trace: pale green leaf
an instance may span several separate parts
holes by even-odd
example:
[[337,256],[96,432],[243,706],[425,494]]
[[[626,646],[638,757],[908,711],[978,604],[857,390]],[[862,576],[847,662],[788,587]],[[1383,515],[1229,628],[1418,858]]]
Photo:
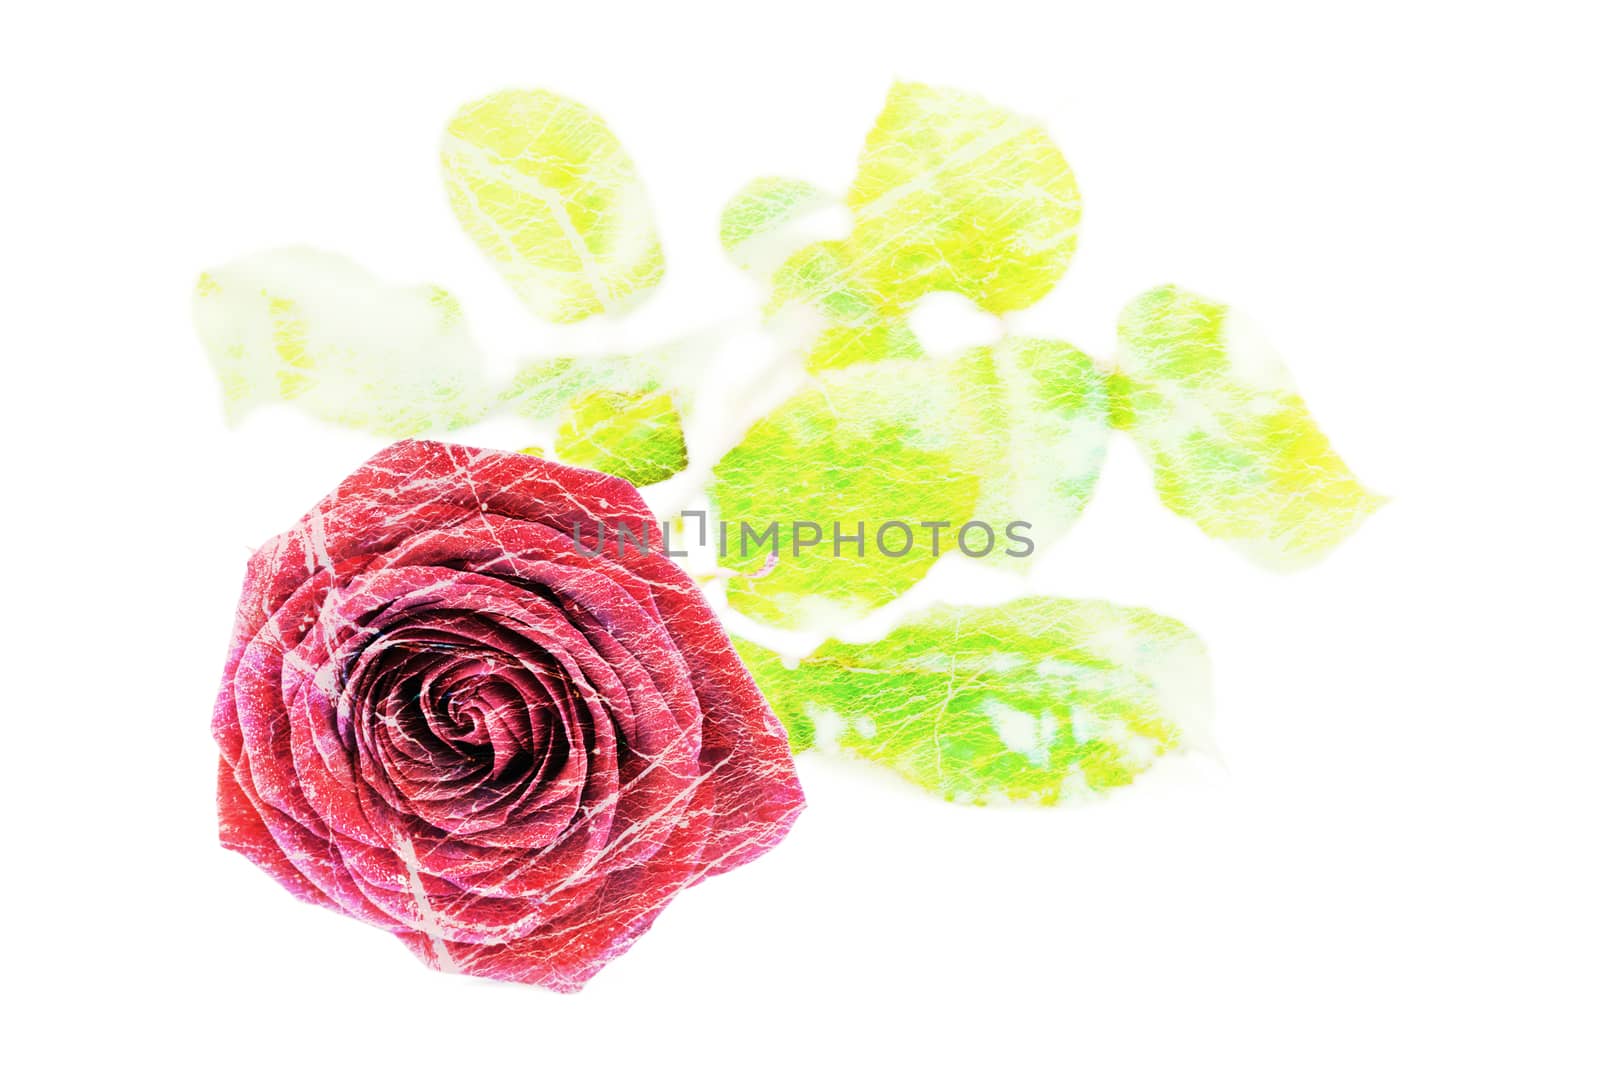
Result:
[[1316,425],[1278,356],[1249,324],[1225,305],[1171,285],[1146,292],[1128,305],[1120,319],[1114,419],[1136,439],[1154,469],[1158,493],[1169,509],[1194,521],[1209,535],[1226,541],[1257,561],[1280,570],[1309,564],[1327,553],[1385,501],[1362,486]]
[[535,313],[554,322],[571,322],[594,314],[619,311],[658,283],[664,271],[663,257],[646,195],[633,163],[603,119],[578,103],[545,90],[505,90],[464,106],[448,125],[442,144],[442,161],[450,201],[463,227]]
[[[1058,540],[1077,519],[1094,491],[1104,459],[1110,428],[1105,378],[1086,355],[1067,343],[1014,337],[993,346],[972,349],[960,355],[949,368],[969,426],[967,442],[983,481],[974,518],[999,538],[1000,550],[981,555],[987,562],[1023,568],[1037,555],[1004,534],[1015,524],[1026,524],[1021,533],[1040,550]],[[971,549],[977,552],[983,533],[974,530]]]
[[1150,611],[1107,603],[1035,597],[993,607],[940,606],[909,618],[881,641],[861,645],[832,640],[796,664],[748,641],[735,642],[742,658],[789,732],[791,748],[850,753],[891,768],[909,780],[950,800],[975,803],[1011,798],[1047,804],[1128,784],[1163,754],[1204,741],[1211,705],[1208,661],[1201,641],[1183,625]]
[[285,400],[323,420],[393,437],[442,432],[473,422],[484,414],[491,401],[481,354],[467,330],[457,301],[437,286],[394,286],[383,282],[345,257],[306,248],[287,248],[258,254],[202,274],[196,288],[193,306],[197,331],[223,388],[226,415],[233,421],[258,405]]
[[787,318],[789,331],[801,335],[807,369],[813,373],[887,359],[914,359],[924,355],[923,346],[902,315],[886,315],[860,286],[847,263],[841,259],[842,246],[837,242],[817,242],[794,255],[781,266],[773,280],[773,294],[768,307],[769,318],[781,322]]
[[[923,347],[904,320],[917,301],[933,291],[952,291],[997,314],[1029,306],[1047,293],[1065,272],[1074,251],[1079,214],[1078,187],[1064,158],[1040,125],[967,93],[915,84],[896,84],[868,139],[847,202],[853,217],[851,232],[841,240],[819,241],[797,250],[773,274],[769,318],[798,324],[807,367],[816,372],[868,361],[921,356]],[[753,194],[736,202],[740,231],[759,228],[742,220],[782,215],[789,198],[774,193],[779,206],[763,211],[768,202]]]
[[725,251],[740,268],[759,277],[767,278],[806,241],[798,224],[809,215],[833,204],[834,200],[818,188],[804,181],[774,177],[765,177],[752,180],[727,203],[722,214],[720,236]]
[[573,400],[589,391],[602,390],[620,393],[642,394],[657,390],[669,376],[670,349],[662,348],[635,353],[553,357],[529,361],[518,368],[511,380],[499,393],[499,405],[504,410],[534,422],[542,422],[562,415]]

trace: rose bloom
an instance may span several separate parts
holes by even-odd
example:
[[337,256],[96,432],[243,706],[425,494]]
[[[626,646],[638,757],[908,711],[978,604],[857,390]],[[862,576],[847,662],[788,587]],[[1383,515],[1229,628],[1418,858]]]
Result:
[[624,545],[593,556],[597,528],[647,530],[659,551],[660,533],[634,487],[619,479],[523,455],[409,440],[378,453],[288,532],[259,549],[250,562],[212,728],[221,750],[219,797],[221,839],[299,896],[393,932],[426,962],[441,969],[574,991],[637,938],[681,889],[754,859],[782,839],[804,804],[783,731],[693,581],[666,556]]

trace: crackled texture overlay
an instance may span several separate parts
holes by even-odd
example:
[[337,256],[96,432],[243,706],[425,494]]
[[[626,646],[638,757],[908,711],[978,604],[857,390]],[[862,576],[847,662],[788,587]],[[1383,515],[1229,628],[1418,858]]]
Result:
[[1209,535],[1227,541],[1258,562],[1283,570],[1309,564],[1332,549],[1385,501],[1359,483],[1313,420],[1278,356],[1251,326],[1226,305],[1171,285],[1144,293],[1127,306],[1119,322],[1118,372],[1113,381],[1116,425],[1130,431],[1153,466],[1160,499],[1172,510],[1195,521]]
[[482,356],[465,326],[460,307],[451,294],[435,286],[389,286],[344,257],[305,248],[287,248],[258,254],[202,274],[194,294],[195,325],[223,389],[226,416],[232,421],[264,403],[289,402],[326,421],[391,436],[445,431],[473,422],[485,413],[492,397],[484,379]]
[[568,463],[621,477],[637,486],[659,482],[686,468],[687,456],[681,418],[669,392],[639,394],[597,389],[576,397],[558,431],[555,443],[557,454]]
[[[727,527],[726,544],[719,546],[722,566],[757,575],[729,581],[729,606],[763,621],[821,629],[889,602],[923,576],[932,565],[930,534],[919,525],[972,514],[980,485],[962,434],[958,396],[949,379],[924,373],[919,364],[896,361],[863,365],[830,374],[762,419],[715,467],[709,495]],[[888,531],[882,546],[876,537],[887,523],[904,523],[907,532]],[[841,542],[835,556],[834,535],[863,538],[861,545]]]
[[[897,83],[869,135],[846,203],[853,217],[850,233],[842,239],[816,242],[796,251],[773,272],[769,314],[775,318],[802,308],[815,317],[806,360],[814,371],[858,362],[916,356],[922,349],[902,320],[919,299],[933,291],[959,292],[987,311],[1001,313],[1029,306],[1050,291],[1065,271],[1074,253],[1080,206],[1076,182],[1063,156],[1039,124],[958,90]],[[785,224],[819,200],[806,183],[765,178],[737,195],[724,214],[723,241],[737,262],[763,261],[745,250],[773,247]]]
[[665,264],[646,195],[633,163],[602,118],[576,102],[544,90],[506,90],[466,105],[449,123],[442,144],[443,169],[451,203],[463,227],[535,313],[554,322],[575,321],[594,314],[617,311],[661,280]]
[[940,606],[909,619],[884,639],[871,645],[829,641],[794,667],[749,641],[738,640],[739,652],[786,725],[793,748],[848,752],[890,767],[911,781],[952,801],[973,802],[1008,799],[1048,803],[1128,784],[1162,754],[1198,739],[1210,717],[1209,667],[1202,644],[1185,626],[1153,612],[1096,601],[1073,601],[1040,597],[988,608]]
[[638,493],[621,480],[527,456],[410,440],[379,453],[286,533],[268,543],[251,559],[213,724],[220,750],[220,837],[298,896],[393,932],[427,963],[444,970],[574,990],[635,940],[679,890],[760,856],[782,838],[803,805],[783,730],[692,581],[659,551],[589,557],[573,545],[572,523],[654,528]]

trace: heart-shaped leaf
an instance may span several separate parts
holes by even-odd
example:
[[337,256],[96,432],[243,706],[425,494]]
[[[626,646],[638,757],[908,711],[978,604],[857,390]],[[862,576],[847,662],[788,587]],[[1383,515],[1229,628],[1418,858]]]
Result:
[[997,314],[1029,306],[1046,294],[1064,273],[1074,252],[1081,205],[1075,178],[1058,148],[1039,124],[965,92],[911,83],[896,84],[868,139],[847,201],[855,221],[843,254],[857,278],[885,311],[903,311],[929,292],[941,290],[964,294],[981,308]]

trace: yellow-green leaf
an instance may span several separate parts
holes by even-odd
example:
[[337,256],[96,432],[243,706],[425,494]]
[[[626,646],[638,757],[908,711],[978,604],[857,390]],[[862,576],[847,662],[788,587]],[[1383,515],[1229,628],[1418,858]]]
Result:
[[904,311],[926,293],[942,289],[962,294],[987,311],[1000,313],[1026,307],[1046,294],[1066,270],[1074,251],[1081,206],[1076,181],[1058,148],[1039,124],[966,92],[911,83],[896,84],[869,137],[847,200],[855,221],[843,253],[854,276],[885,312]]
[[768,307],[768,316],[795,315],[798,308],[813,317],[805,344],[805,365],[813,373],[887,359],[914,359],[924,355],[923,346],[903,316],[885,314],[863,288],[844,259],[840,242],[819,242],[806,247],[782,264],[774,278],[774,293]]
[[602,118],[576,102],[545,90],[508,90],[489,95],[462,108],[447,126],[441,149],[449,199],[463,227],[535,313],[554,322],[573,322],[594,314],[620,311],[659,282],[664,270],[664,260],[645,193],[634,164]]
[[833,203],[825,193],[808,182],[775,177],[754,179],[729,201],[722,214],[720,237],[725,251],[740,268],[759,277],[769,277],[804,241],[797,238],[797,223],[806,216]]
[[615,475],[639,486],[657,483],[686,468],[687,457],[681,419],[670,393],[664,391],[640,395],[597,388],[575,398],[558,430],[555,443],[557,455],[566,463]]
[[860,645],[831,639],[811,655],[792,665],[751,641],[735,640],[741,657],[788,730],[791,748],[844,752],[890,767],[911,781],[950,800],[973,803],[1004,799],[1050,804],[1128,784],[1163,754],[1203,741],[1211,710],[1209,667],[1203,644],[1186,626],[1151,611],[1103,602],[1032,597],[993,607],[938,606],[909,618],[881,641]]
[[[852,214],[852,230],[842,239],[817,241],[796,250],[773,272],[769,319],[801,319],[807,368],[816,372],[868,361],[917,357],[924,348],[904,320],[918,300],[934,291],[954,291],[996,315],[1032,305],[1055,285],[1073,257],[1080,211],[1076,181],[1057,147],[1039,124],[964,92],[915,84],[896,84],[868,139],[847,202]],[[737,260],[743,247],[763,247],[760,235],[775,232],[818,200],[806,184],[769,179],[751,185],[724,213],[724,238]]]
[[760,421],[715,465],[710,495],[729,534],[719,553],[722,565],[753,576],[730,580],[729,605],[757,619],[795,626],[823,626],[860,615],[896,598],[924,575],[934,562],[936,535],[948,551],[956,528],[973,513],[979,485],[964,435],[957,395],[948,377],[926,374],[922,361],[888,360],[831,372]]
[[1337,545],[1386,500],[1361,485],[1311,417],[1281,361],[1250,324],[1225,305],[1172,285],[1147,291],[1130,303],[1120,318],[1118,371],[1113,382],[1115,424],[1131,433],[1154,468],[1157,491],[1168,508],[1195,521],[1210,536],[1225,540],[1258,562],[1281,570],[1310,564]]
[[[969,427],[967,441],[983,482],[975,516],[1006,542],[1006,551],[984,554],[983,560],[1018,570],[1028,567],[1039,551],[1058,540],[1077,519],[1091,497],[1103,465],[1110,428],[1105,377],[1083,352],[1063,342],[1013,337],[993,346],[976,348],[959,355],[949,367]],[[1019,522],[1035,550],[1024,555],[1004,532]]]

